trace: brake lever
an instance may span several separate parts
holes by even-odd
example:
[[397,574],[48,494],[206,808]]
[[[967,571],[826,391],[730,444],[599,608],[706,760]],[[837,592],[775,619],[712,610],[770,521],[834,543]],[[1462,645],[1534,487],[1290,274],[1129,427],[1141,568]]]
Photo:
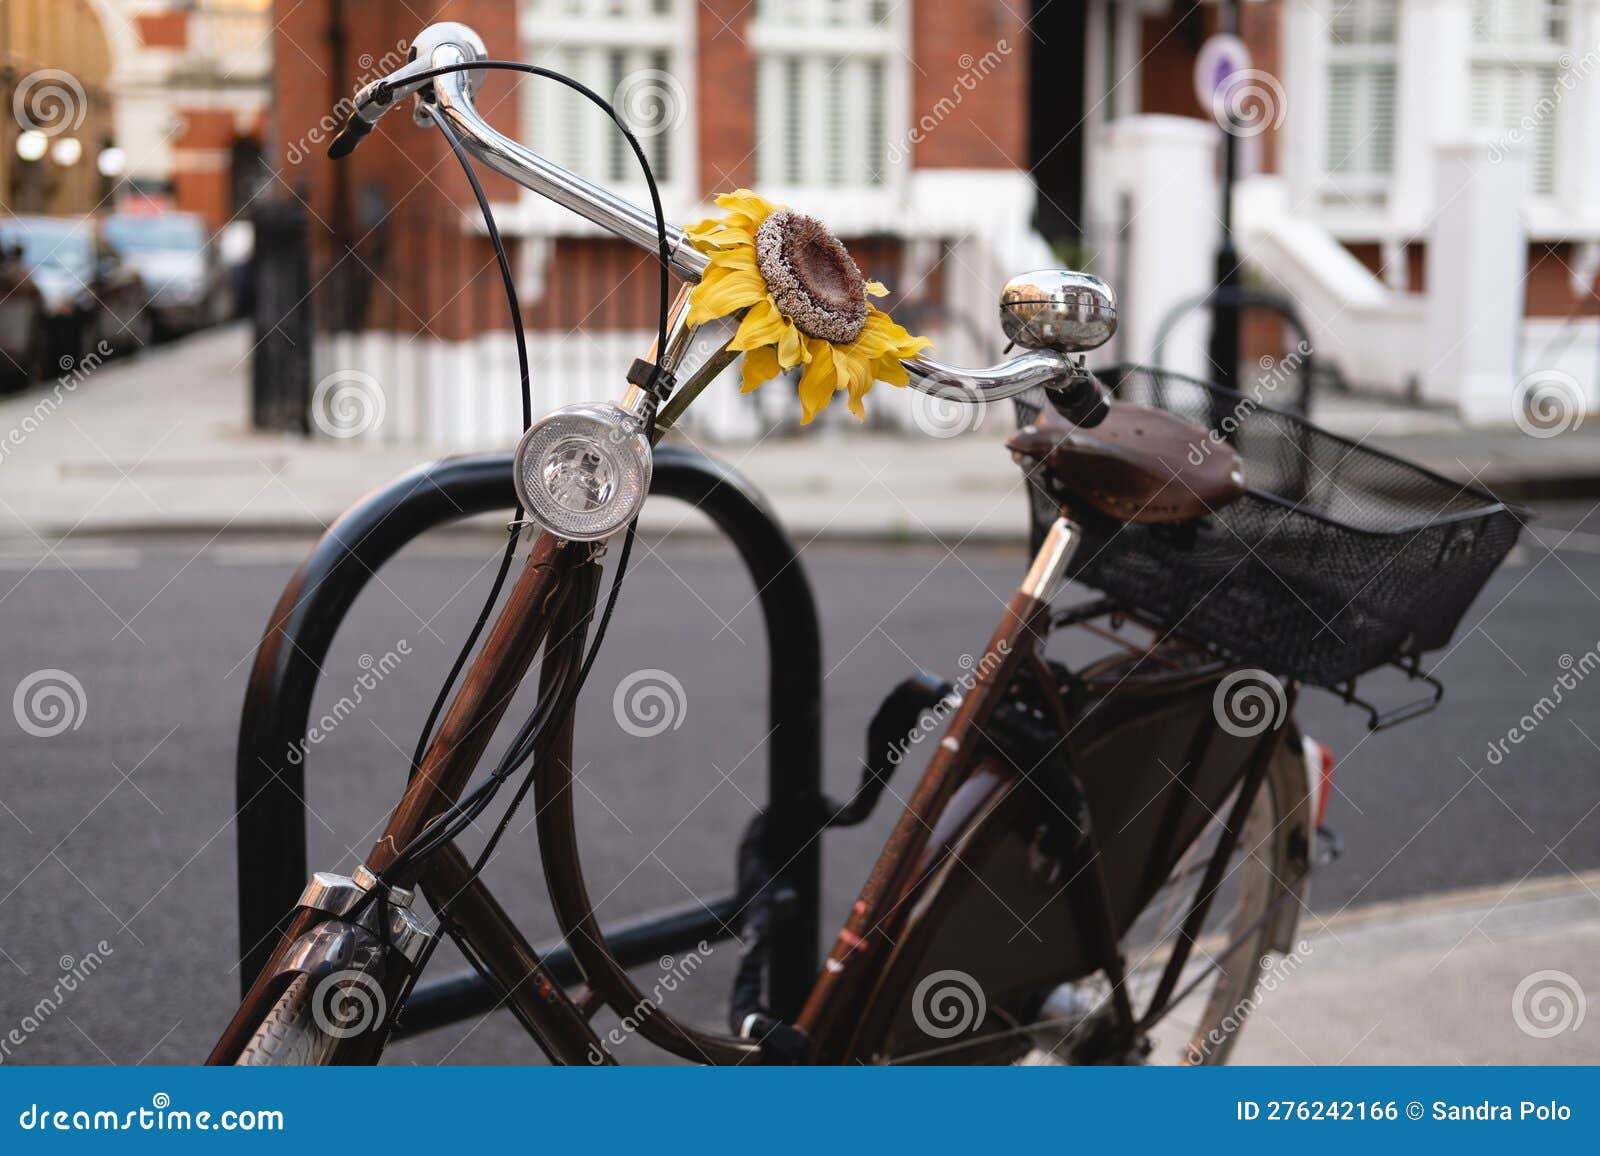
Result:
[[375,122],[369,122],[357,113],[352,113],[339,128],[334,138],[328,146],[327,155],[330,159],[339,160],[353,152],[361,140],[371,132]]
[[[418,50],[406,63],[387,75],[364,85],[355,95],[351,112],[340,126],[327,151],[329,158],[337,160],[349,155],[382,117],[394,107],[397,102],[423,89],[433,80],[433,53]],[[463,35],[463,26],[442,23],[424,31],[434,33],[432,39],[442,43],[453,43]],[[483,55],[471,29],[464,29],[465,36],[473,38],[466,42]]]

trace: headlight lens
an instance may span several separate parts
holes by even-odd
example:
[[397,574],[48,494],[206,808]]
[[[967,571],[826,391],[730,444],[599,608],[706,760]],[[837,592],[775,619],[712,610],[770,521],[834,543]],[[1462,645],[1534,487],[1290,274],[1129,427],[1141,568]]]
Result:
[[582,404],[556,410],[534,423],[521,440],[515,456],[515,486],[522,504],[531,517],[555,535],[572,540],[595,541],[612,535],[635,517],[649,488],[652,464],[651,450],[639,418],[614,405]]

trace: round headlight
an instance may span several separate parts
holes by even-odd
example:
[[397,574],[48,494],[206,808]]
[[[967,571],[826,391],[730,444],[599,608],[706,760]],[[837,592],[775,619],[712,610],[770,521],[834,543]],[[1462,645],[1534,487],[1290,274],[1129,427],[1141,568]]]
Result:
[[535,422],[523,437],[515,454],[515,487],[525,510],[533,519],[557,536],[578,541],[593,541],[608,537],[634,519],[649,489],[652,467],[651,449],[639,418],[619,407],[607,404],[580,404],[556,410]]

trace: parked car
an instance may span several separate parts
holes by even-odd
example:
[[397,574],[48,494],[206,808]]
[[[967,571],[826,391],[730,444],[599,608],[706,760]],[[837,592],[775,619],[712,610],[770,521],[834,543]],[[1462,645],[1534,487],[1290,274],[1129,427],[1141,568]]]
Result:
[[92,223],[81,219],[39,216],[16,216],[0,220],[0,243],[18,247],[30,280],[42,296],[44,307],[44,340],[52,373],[67,359],[77,362],[104,343],[113,351],[129,351],[149,344],[153,331],[148,292],[138,271],[124,261],[115,246],[106,241]]
[[153,316],[158,336],[172,336],[224,321],[232,315],[234,289],[217,245],[209,239],[204,219],[192,213],[166,212],[154,214],[117,214],[104,219],[104,235],[140,273],[152,293]]
[[13,388],[49,375],[50,370],[49,353],[45,323],[46,307],[43,293],[31,278],[20,241],[0,237],[0,383]]

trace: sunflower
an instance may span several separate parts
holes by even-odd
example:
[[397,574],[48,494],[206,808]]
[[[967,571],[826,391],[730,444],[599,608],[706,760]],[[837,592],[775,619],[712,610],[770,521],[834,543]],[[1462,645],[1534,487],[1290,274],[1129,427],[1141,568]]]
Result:
[[864,398],[877,380],[903,387],[909,378],[900,360],[916,355],[931,344],[926,338],[912,335],[866,299],[888,293],[880,282],[866,281],[842,244],[817,220],[771,204],[747,189],[717,196],[716,205],[729,211],[723,217],[708,219],[686,230],[692,244],[711,259],[704,276],[691,293],[689,323],[696,324],[744,312],[730,348],[744,353],[742,390],[747,393],[783,371],[804,365],[798,389],[805,424],[827,407],[836,391],[847,391],[849,410],[859,419],[865,418]]

